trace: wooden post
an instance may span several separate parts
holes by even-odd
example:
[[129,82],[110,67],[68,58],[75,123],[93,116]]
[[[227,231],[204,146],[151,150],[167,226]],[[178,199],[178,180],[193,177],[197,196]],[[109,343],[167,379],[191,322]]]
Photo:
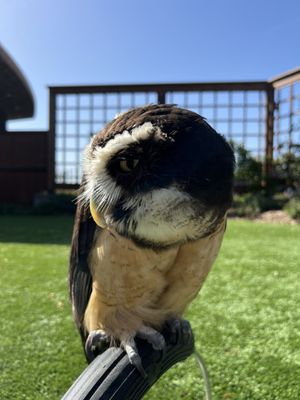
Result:
[[273,159],[274,137],[274,112],[275,106],[274,93],[274,89],[271,83],[266,92],[267,97],[266,108],[266,136],[265,151],[265,155],[263,177],[263,185],[265,188],[267,181],[272,177],[273,167]]
[[165,104],[165,93],[166,95],[165,91],[159,91],[157,92],[158,96],[158,104]]
[[47,158],[48,156],[47,165],[47,189],[50,193],[54,191],[55,183],[55,116],[56,108],[55,104],[56,98],[55,93],[49,87],[49,121],[48,144],[48,151]]

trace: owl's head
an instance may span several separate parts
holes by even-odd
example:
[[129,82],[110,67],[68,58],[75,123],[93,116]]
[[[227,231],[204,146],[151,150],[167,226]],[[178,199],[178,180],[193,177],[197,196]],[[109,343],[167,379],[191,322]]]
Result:
[[222,136],[217,133],[202,117],[193,112],[170,105],[151,105],[141,108],[136,108],[119,116],[106,126],[102,131],[95,135],[85,151],[83,169],[83,183],[81,199],[91,209],[91,213],[96,223],[103,228],[111,229],[141,245],[156,248],[162,248],[183,243],[189,240],[195,240],[213,233],[223,220],[232,200],[234,157],[232,149]]

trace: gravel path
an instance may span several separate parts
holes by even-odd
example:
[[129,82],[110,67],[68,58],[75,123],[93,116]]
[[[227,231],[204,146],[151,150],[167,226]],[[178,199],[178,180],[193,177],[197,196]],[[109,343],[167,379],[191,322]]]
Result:
[[273,211],[267,211],[261,214],[256,220],[261,222],[272,223],[286,224],[293,225],[297,225],[297,222],[290,217],[285,211],[279,210]]

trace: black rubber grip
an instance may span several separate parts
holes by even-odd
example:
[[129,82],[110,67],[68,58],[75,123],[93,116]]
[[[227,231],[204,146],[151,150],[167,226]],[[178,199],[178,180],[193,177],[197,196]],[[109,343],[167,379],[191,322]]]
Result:
[[94,359],[73,384],[61,400],[137,400],[142,398],[143,396],[160,377],[171,367],[178,362],[184,360],[194,352],[194,339],[192,331],[188,321],[177,321],[175,325],[167,326],[162,332],[166,342],[166,350],[164,354],[160,351],[153,350],[152,346],[143,340],[137,338],[136,342],[143,366],[147,376],[143,377],[140,373],[129,361],[127,354],[120,348],[112,347]]

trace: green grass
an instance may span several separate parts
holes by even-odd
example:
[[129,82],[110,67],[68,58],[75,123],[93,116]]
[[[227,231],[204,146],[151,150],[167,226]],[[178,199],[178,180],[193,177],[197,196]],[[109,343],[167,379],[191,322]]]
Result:
[[[213,385],[213,399],[218,400],[242,399],[285,400],[300,400],[300,317],[299,313],[300,295],[300,226],[271,225],[242,221],[230,221],[220,256],[200,295],[190,308],[186,316],[193,326],[197,348],[206,361]],[[41,217],[18,216],[12,217],[0,217],[0,374],[0,400],[17,399],[59,399],[85,366],[80,341],[72,321],[67,291],[67,264],[72,223],[72,217]],[[200,399],[203,391],[195,361],[191,358],[168,371],[146,396],[146,400],[191,399]]]

